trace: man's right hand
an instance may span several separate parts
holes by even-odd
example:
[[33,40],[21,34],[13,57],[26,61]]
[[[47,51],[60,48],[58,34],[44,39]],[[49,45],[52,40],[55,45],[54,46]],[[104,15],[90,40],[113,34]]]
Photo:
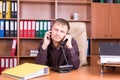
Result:
[[50,43],[51,39],[50,35],[51,37],[51,31],[47,31],[45,34],[43,43],[42,47],[44,50],[47,49],[47,48]]

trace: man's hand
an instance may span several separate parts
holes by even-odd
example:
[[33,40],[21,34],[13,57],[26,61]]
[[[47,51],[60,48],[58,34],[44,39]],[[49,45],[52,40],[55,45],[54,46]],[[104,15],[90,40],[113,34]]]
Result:
[[44,50],[47,48],[50,43],[51,37],[50,38],[51,34],[51,31],[48,31],[45,33],[44,40],[42,47]]
[[68,33],[63,40],[64,42],[67,38],[68,39],[66,43],[66,45],[70,50],[72,47],[72,43],[71,45],[72,41],[71,43],[72,39],[72,38]]

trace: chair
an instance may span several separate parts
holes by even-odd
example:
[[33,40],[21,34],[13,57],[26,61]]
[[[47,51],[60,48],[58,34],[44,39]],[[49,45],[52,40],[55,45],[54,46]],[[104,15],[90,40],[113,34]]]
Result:
[[70,31],[69,32],[71,36],[75,39],[76,39],[76,40],[78,44],[80,55],[80,66],[87,65],[87,50],[88,46],[87,39],[86,28],[86,24],[83,22],[72,22],[68,23],[70,24]]

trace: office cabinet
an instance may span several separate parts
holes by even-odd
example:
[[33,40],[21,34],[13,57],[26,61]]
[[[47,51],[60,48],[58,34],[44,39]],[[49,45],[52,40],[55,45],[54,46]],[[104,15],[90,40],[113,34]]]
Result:
[[105,39],[112,38],[119,39],[120,37],[119,32],[120,34],[120,27],[119,29],[120,23],[119,24],[120,17],[119,12],[120,14],[120,6],[119,4],[115,4],[103,3],[104,4],[100,3],[92,3],[92,25],[91,23],[92,27],[92,38],[98,39],[102,38],[100,39]]

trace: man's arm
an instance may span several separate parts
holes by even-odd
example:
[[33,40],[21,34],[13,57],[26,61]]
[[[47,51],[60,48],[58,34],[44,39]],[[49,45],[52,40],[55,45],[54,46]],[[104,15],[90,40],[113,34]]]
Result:
[[78,69],[80,64],[79,53],[78,45],[76,41],[73,39],[72,40],[72,48],[68,50],[70,51],[67,51],[67,56],[69,64],[72,64],[73,65],[73,69]]
[[43,41],[42,42],[41,40],[40,45],[38,49],[39,52],[36,58],[36,63],[39,64],[47,65],[47,49],[44,50],[42,47]]
[[50,39],[51,31],[48,31],[45,33],[44,40],[40,42],[40,46],[38,50],[39,52],[36,59],[36,63],[40,64],[47,65],[47,52],[48,46],[50,43]]

